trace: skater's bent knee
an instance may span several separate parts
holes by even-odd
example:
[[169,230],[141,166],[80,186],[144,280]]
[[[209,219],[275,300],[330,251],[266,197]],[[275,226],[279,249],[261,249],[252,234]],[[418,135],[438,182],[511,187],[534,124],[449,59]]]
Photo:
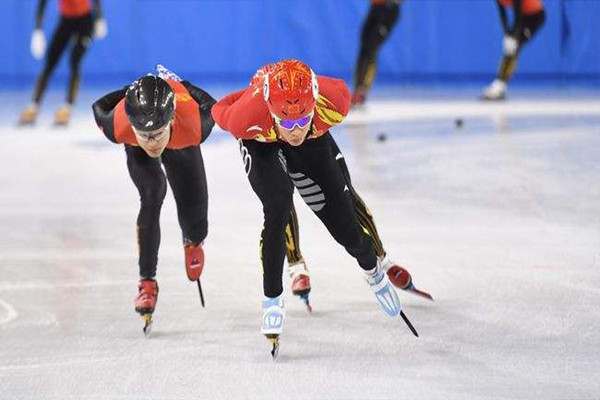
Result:
[[161,206],[166,195],[166,187],[162,188],[158,188],[146,189],[140,192],[141,198],[141,204],[149,206]]

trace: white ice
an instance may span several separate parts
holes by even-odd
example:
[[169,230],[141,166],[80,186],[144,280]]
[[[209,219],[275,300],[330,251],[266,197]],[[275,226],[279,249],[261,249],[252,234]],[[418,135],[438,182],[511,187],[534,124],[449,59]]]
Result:
[[[351,116],[346,125],[333,131],[351,168],[355,186],[372,209],[389,256],[410,269],[416,285],[434,294],[434,304],[402,292],[400,302],[421,336],[415,339],[401,320],[384,316],[353,260],[331,238],[310,210],[297,197],[302,249],[312,274],[314,315],[307,314],[299,300],[286,293],[287,316],[278,362],[271,361],[268,342],[258,333],[262,290],[258,251],[262,208],[247,183],[235,140],[218,129],[203,147],[210,197],[206,268],[202,278],[207,305],[201,309],[196,287],[186,279],[173,196],[168,192],[162,215],[162,239],[158,272],[160,292],[152,336],[143,338],[141,321],[132,308],[137,279],[135,227],[139,196],[128,176],[123,149],[108,142],[94,125],[88,103],[102,92],[84,93],[69,129],[51,128],[51,114],[61,98],[51,93],[36,128],[15,128],[19,107],[25,104],[29,93],[2,93],[0,161],[0,399],[458,399],[597,399],[600,395],[600,100],[598,93],[535,92],[514,94],[510,101],[499,105],[483,104],[467,96],[431,89],[399,99],[381,98]],[[460,129],[454,125],[458,117],[465,122]]]

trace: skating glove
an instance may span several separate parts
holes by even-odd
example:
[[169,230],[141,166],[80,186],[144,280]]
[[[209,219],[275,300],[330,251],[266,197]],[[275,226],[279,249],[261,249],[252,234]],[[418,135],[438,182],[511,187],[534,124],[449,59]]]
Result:
[[108,29],[106,21],[104,18],[99,18],[95,20],[94,29],[94,38],[100,39],[100,40],[105,38],[106,37],[108,33]]
[[517,52],[519,45],[518,40],[514,37],[510,35],[505,35],[503,41],[503,51],[504,55],[509,56],[514,56]]
[[35,59],[41,59],[44,55],[46,48],[46,39],[44,34],[41,29],[35,29],[32,34],[30,46],[31,53]]

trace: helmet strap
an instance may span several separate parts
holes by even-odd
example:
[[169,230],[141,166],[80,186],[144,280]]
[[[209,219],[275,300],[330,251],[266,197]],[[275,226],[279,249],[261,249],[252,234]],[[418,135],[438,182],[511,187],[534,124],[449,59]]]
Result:
[[263,93],[263,97],[266,103],[267,102],[269,101],[270,90],[269,83],[269,73],[265,73],[267,74],[264,74]]
[[313,97],[316,100],[318,100],[319,92],[319,87],[317,77],[313,70],[311,68],[311,85]]

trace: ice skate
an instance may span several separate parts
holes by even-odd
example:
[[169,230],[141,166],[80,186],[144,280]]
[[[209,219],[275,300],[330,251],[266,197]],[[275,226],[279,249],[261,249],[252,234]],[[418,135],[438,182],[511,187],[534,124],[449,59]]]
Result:
[[262,303],[263,314],[262,315],[261,332],[269,341],[272,347],[271,352],[273,359],[277,359],[279,352],[279,337],[283,330],[284,311],[283,298],[283,293],[281,295],[275,298],[265,298]]
[[495,79],[489,86],[485,88],[482,94],[482,100],[494,101],[503,100],[505,99],[507,88],[507,84],[499,79]]
[[433,297],[427,292],[417,289],[413,284],[411,275],[407,270],[388,258],[387,256],[379,258],[383,269],[387,274],[390,281],[395,287],[408,292],[424,298],[433,301]]
[[35,104],[31,104],[25,108],[22,112],[20,116],[19,123],[19,125],[30,125],[35,123],[37,118],[38,112],[38,106]]
[[397,294],[390,282],[379,261],[374,271],[365,271],[367,283],[370,285],[371,289],[375,294],[380,305],[386,314],[391,317],[395,317],[400,315],[403,320],[415,336],[418,337],[418,333],[402,310]]
[[309,299],[309,295],[311,290],[310,279],[309,273],[306,267],[304,260],[299,260],[301,261],[288,265],[288,272],[290,277],[292,281],[291,287],[293,295],[299,296],[301,300],[306,304],[308,312],[312,313],[312,308]]
[[204,258],[203,243],[194,243],[186,239],[184,241],[185,264],[187,277],[191,281],[196,281],[198,286],[201,304],[203,308],[205,304],[202,288],[200,281],[200,277],[202,273],[204,264]]
[[144,322],[143,332],[147,336],[151,331],[153,321],[152,316],[156,306],[158,291],[158,286],[156,280],[152,279],[141,279],[138,284],[138,293],[134,301],[135,311],[140,314]]
[[390,283],[389,279],[380,264],[379,261],[374,271],[365,271],[365,278],[383,310],[388,316],[393,317],[398,316],[401,310],[401,306],[396,292]]
[[54,124],[57,126],[66,126],[69,122],[70,121],[71,109],[70,105],[66,104],[59,108],[55,114],[54,120]]

